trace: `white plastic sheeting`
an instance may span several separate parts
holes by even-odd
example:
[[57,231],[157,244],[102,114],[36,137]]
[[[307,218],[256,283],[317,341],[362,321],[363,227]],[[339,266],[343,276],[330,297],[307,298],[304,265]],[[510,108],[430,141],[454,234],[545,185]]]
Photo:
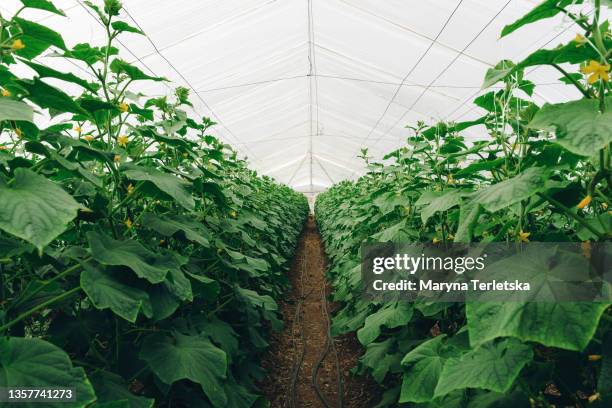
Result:
[[[168,78],[175,84],[143,83],[141,91],[148,95],[168,94],[176,84],[191,87],[196,114],[210,116],[219,123],[214,132],[248,158],[254,168],[304,192],[318,192],[341,180],[359,176],[365,170],[362,161],[357,158],[361,147],[368,147],[371,155],[378,158],[400,145],[409,133],[403,126],[417,121],[466,120],[478,117],[483,113],[470,102],[479,94],[485,71],[502,59],[520,60],[538,48],[550,48],[575,36],[576,26],[562,16],[527,26],[501,40],[499,34],[504,26],[516,20],[539,3],[533,0],[172,0],[124,0],[124,20],[142,28],[148,37],[128,34],[121,37],[122,56],[149,73]],[[84,41],[101,46],[104,33],[90,11],[78,0],[54,0],[55,4],[66,12],[68,19],[28,9],[23,17],[39,21],[62,33],[69,47]],[[537,68],[529,71],[527,78],[538,84],[534,99],[539,103],[564,101],[580,97],[572,88],[558,81],[560,75],[553,69]],[[85,76],[83,68],[58,58],[41,57],[46,64]],[[19,0],[1,0],[0,12],[8,16],[20,7]],[[475,139],[484,135],[484,128],[473,127],[466,134]],[[588,3],[580,8],[587,13],[592,6]]]

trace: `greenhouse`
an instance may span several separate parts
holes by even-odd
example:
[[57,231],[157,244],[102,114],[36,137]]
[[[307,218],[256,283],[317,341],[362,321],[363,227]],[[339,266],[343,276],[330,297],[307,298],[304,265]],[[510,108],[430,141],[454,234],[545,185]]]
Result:
[[0,5],[0,407],[185,408],[339,407],[350,408],[555,408],[612,407],[612,81],[612,40],[610,0],[256,0],[192,1],[98,0],[1,0]]

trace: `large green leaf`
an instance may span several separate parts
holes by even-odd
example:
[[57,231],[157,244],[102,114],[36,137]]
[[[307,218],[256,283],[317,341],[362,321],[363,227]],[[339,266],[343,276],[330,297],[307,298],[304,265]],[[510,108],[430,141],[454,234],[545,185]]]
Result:
[[169,271],[174,270],[180,272],[180,266],[174,256],[170,255],[161,255],[149,250],[137,241],[133,240],[116,240],[104,234],[91,231],[86,234],[89,244],[92,256],[97,261],[104,265],[119,266],[124,266],[128,267],[135,272],[138,277],[143,278],[152,283],[160,283],[164,281]]
[[461,203],[461,199],[465,194],[458,190],[451,189],[441,192],[425,192],[414,205],[422,205],[426,206],[421,211],[421,216],[423,224],[427,223],[430,217],[434,215],[437,212],[447,211],[449,209]]
[[366,351],[360,359],[360,363],[370,368],[372,377],[376,382],[381,383],[385,378],[388,372],[393,368],[398,365],[401,359],[401,355],[396,354],[392,354],[392,348],[396,341],[392,338],[390,338],[378,343],[371,343],[367,346]]
[[57,9],[51,1],[47,0],[20,0],[23,5],[28,8],[32,8],[37,9],[48,11],[65,17],[65,13],[61,10]]
[[522,369],[532,358],[532,351],[530,346],[514,339],[503,339],[503,340],[489,342],[458,357],[448,359],[444,364],[434,395],[437,397],[445,395],[455,390],[469,388],[478,388],[505,393],[512,385]]
[[524,341],[535,341],[547,346],[579,351],[585,348],[593,336],[597,327],[601,316],[607,308],[608,304],[598,303],[576,302],[542,303],[532,302],[528,303],[514,302],[495,303],[491,302],[469,302],[466,307],[470,342],[474,347],[499,337],[515,337]]
[[370,315],[366,318],[364,327],[357,332],[358,339],[363,346],[368,345],[377,339],[381,332],[383,326],[391,329],[405,325],[411,320],[413,313],[413,309],[411,304],[406,302],[399,302],[397,303],[392,303],[384,306],[376,312]]
[[121,401],[125,401],[125,405],[118,405],[116,406],[131,408],[153,408],[155,401],[156,400],[135,395],[128,390],[128,385],[122,377],[107,371],[99,370],[90,375],[90,379],[95,389],[97,400],[95,407],[97,408],[99,404],[116,402]]
[[491,185],[476,192],[471,197],[471,202],[480,204],[485,209],[492,212],[498,211],[528,198],[541,191],[545,188],[545,183],[548,178],[548,172],[542,168],[532,167],[512,178],[496,184]]
[[170,196],[180,205],[189,210],[194,209],[195,205],[194,199],[188,189],[191,184],[173,175],[161,171],[151,167],[144,167],[131,164],[125,164],[121,169],[128,178],[132,180],[151,182],[157,188],[160,193]]
[[192,217],[180,216],[164,216],[151,213],[146,213],[142,219],[145,226],[165,236],[173,236],[178,233],[182,233],[187,240],[196,242],[203,246],[207,247],[211,245],[207,237],[211,235],[204,227],[202,223],[194,221]]
[[[74,367],[68,355],[60,348],[44,340],[31,338],[5,337],[0,337],[0,387],[33,388],[75,388],[76,403],[60,402],[56,403],[44,402],[45,407],[85,407],[95,401],[96,397],[83,369],[79,367]],[[40,401],[18,405],[29,407],[41,407]]]
[[523,17],[511,24],[504,27],[500,36],[503,37],[526,25],[540,20],[553,17],[562,11],[561,7],[567,6],[571,4],[581,4],[584,0],[546,0],[537,6]]
[[442,352],[444,335],[440,335],[429,340],[423,343],[405,355],[401,362],[402,366],[406,367],[402,382],[401,392],[399,401],[400,403],[413,402],[427,402],[433,399],[439,377],[446,359]]
[[9,120],[22,121],[33,122],[33,109],[27,104],[23,102],[13,100],[6,98],[0,98],[0,121]]
[[79,114],[86,113],[74,100],[74,99],[62,91],[41,81],[37,76],[32,80],[19,80],[18,84],[28,92],[28,96],[26,98],[43,108],[47,108],[54,112],[62,113],[67,112]]
[[140,289],[128,284],[122,276],[118,273],[103,269],[97,266],[86,264],[84,270],[81,274],[80,279],[80,284],[83,289],[94,306],[98,309],[111,309],[114,313],[128,321],[134,323],[142,307],[149,299],[147,293]]
[[21,59],[20,62],[24,63],[35,71],[42,78],[54,78],[73,83],[79,85],[84,88],[92,92],[96,92],[99,87],[99,85],[89,82],[71,73],[64,73],[43,65],[35,63],[34,62]]
[[4,184],[0,178],[0,229],[34,244],[40,251],[67,228],[68,223],[76,217],[77,211],[81,206],[67,193],[55,183],[25,168],[17,168],[15,172],[14,183]]
[[467,243],[471,242],[474,229],[475,228],[479,217],[482,211],[482,208],[480,204],[476,202],[471,202],[460,205],[459,224],[455,236],[455,242]]
[[29,59],[35,58],[51,46],[55,46],[63,50],[66,50],[66,46],[61,35],[45,26],[40,24],[17,17],[13,19],[18,25],[23,33],[20,38],[26,47],[16,52],[20,56]]
[[[530,123],[528,127],[545,130],[554,130],[556,134],[556,142],[571,152],[585,156],[593,156],[598,154],[599,150],[609,145],[612,141],[612,112],[609,108],[603,113],[599,113],[599,101],[591,99],[583,99],[578,101],[556,104],[546,104],[538,112]],[[612,107],[612,97],[607,97],[605,101],[608,108]]]
[[147,337],[143,342],[139,356],[142,360],[146,361],[152,370],[160,380],[169,385],[183,379],[187,379],[199,384],[214,406],[219,408],[226,407],[228,399],[223,389],[223,381],[226,377],[227,369],[227,362],[225,352],[213,345],[206,336],[191,336],[175,333],[172,337],[161,334],[154,334]]

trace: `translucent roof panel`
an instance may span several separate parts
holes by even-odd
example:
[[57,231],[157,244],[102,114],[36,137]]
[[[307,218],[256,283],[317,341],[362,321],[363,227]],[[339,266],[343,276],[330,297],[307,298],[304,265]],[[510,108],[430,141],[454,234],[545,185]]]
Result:
[[[528,25],[500,40],[499,35],[503,27],[521,17],[540,2],[535,0],[438,0],[434,1],[378,0],[176,0],[172,1],[122,0],[125,10],[120,17],[142,28],[147,36],[129,35],[122,37],[120,47],[123,57],[147,72],[170,79],[175,84],[143,83],[141,91],[149,96],[171,93],[173,86],[186,86],[192,90],[195,114],[211,116],[218,124],[215,133],[249,159],[255,169],[306,193],[316,193],[343,179],[356,178],[366,170],[363,162],[357,157],[362,147],[367,147],[371,156],[379,158],[402,143],[408,134],[404,126],[417,121],[467,120],[479,117],[483,112],[471,103],[482,91],[480,87],[487,69],[502,59],[520,60],[538,48],[552,47],[575,36],[575,26],[562,16]],[[54,0],[67,13],[67,18],[26,9],[25,17],[45,24],[62,33],[69,47],[85,41],[99,45],[103,39],[101,27],[81,0]],[[538,67],[527,71],[527,78],[539,85],[533,99],[538,103],[563,101],[580,97],[573,89],[560,82],[556,70]],[[88,75],[78,64],[53,57],[40,57],[49,65],[58,69]],[[20,7],[19,0],[2,0],[0,11],[9,15]],[[474,140],[487,135],[476,126],[465,133]],[[588,14],[592,6],[587,2],[579,8]]]

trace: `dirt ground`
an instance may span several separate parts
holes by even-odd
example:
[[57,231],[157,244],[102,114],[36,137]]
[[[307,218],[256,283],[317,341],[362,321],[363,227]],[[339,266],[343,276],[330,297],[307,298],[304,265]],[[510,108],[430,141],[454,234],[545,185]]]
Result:
[[[260,385],[271,404],[271,408],[324,407],[365,408],[374,406],[378,394],[375,384],[371,380],[350,375],[349,370],[354,367],[363,351],[353,334],[331,339],[328,335],[331,315],[335,305],[326,302],[331,289],[325,277],[326,263],[324,250],[314,219],[310,218],[302,234],[290,273],[291,289],[280,303],[281,310],[285,324],[284,332],[272,335],[270,352],[264,357],[263,365],[269,375]],[[312,379],[314,370],[316,374],[316,381]]]

